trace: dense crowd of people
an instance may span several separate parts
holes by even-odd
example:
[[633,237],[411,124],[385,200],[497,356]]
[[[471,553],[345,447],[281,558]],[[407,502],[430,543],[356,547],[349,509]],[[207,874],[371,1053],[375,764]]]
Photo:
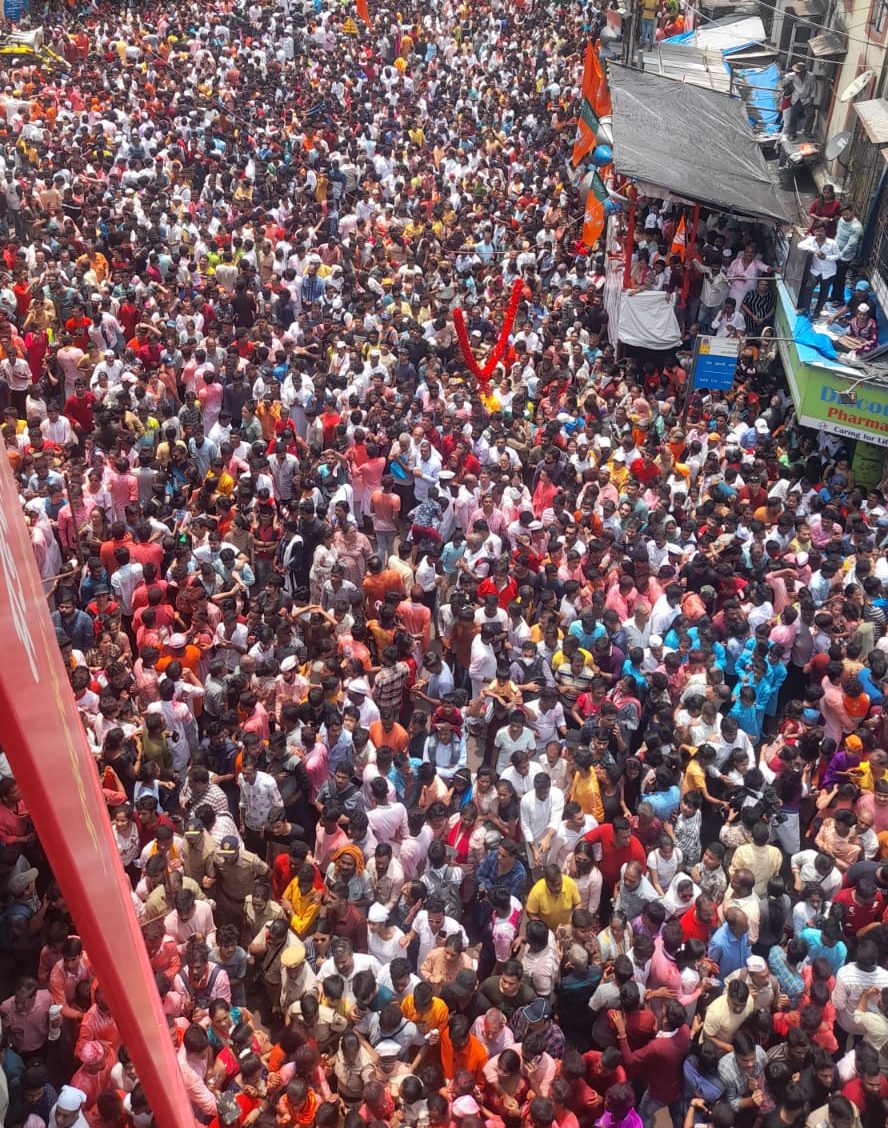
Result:
[[[46,13],[44,35],[67,69],[6,68],[0,203],[0,381],[4,438],[55,628],[197,1124],[269,1128],[731,1128],[883,1128],[888,1107],[888,784],[885,719],[888,511],[883,490],[858,487],[842,440],[795,427],[768,331],[774,312],[768,233],[720,213],[703,214],[695,248],[672,254],[678,211],[655,200],[638,200],[632,285],[666,292],[690,343],[699,331],[744,337],[734,390],[688,394],[685,365],[616,355],[603,302],[605,260],[580,242],[581,210],[565,169],[574,133],[582,43],[597,30],[599,11],[567,4],[371,5],[372,29],[347,7],[220,2]],[[0,755],[0,947],[4,977],[0,1119],[9,1128],[152,1128],[153,1114],[5,757]],[[489,382],[472,376],[453,326],[458,306],[479,362],[495,348],[515,280],[522,282],[517,318]],[[814,211],[817,238],[837,217]]]

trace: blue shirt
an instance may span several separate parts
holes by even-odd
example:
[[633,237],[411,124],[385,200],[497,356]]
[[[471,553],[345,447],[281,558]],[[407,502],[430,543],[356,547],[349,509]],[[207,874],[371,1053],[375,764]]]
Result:
[[680,804],[680,788],[675,785],[662,792],[644,793],[642,800],[649,803],[655,814],[661,821],[669,821],[678,809]]
[[830,965],[834,974],[846,963],[848,954],[847,946],[841,939],[831,948],[823,944],[820,929],[806,928],[800,934],[800,938],[805,940],[809,947],[808,959],[809,963],[818,957],[824,958]]
[[746,962],[751,954],[751,946],[748,931],[738,938],[732,933],[728,924],[724,922],[716,931],[711,938],[708,950],[708,957],[719,966],[720,977],[723,982],[728,975],[746,966]]
[[[865,691],[870,698],[871,704],[875,705],[880,704],[884,701],[884,695],[880,687],[873,682],[871,671],[867,668],[863,668],[857,675]],[[888,614],[888,608],[885,613]]]

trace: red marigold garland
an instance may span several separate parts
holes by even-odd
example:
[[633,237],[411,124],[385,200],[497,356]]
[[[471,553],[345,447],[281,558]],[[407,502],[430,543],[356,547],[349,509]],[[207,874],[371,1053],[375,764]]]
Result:
[[467,366],[477,380],[485,383],[489,381],[495,369],[505,354],[518,309],[523,289],[522,279],[514,279],[509,304],[507,308],[502,329],[494,347],[482,368],[475,357],[469,338],[462,308],[455,308],[453,312],[454,327],[463,357]]

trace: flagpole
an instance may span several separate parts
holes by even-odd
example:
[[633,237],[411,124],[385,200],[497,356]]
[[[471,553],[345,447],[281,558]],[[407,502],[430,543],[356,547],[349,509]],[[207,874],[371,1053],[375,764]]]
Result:
[[631,201],[628,213],[625,243],[625,259],[623,279],[623,288],[627,290],[631,288],[632,282],[632,259],[634,248],[634,239],[636,220],[636,203],[634,197]]
[[695,246],[699,223],[700,213],[700,205],[695,203],[694,207],[692,224],[690,236],[685,245],[685,252],[683,256],[684,272],[681,293],[682,303],[686,306],[689,295],[690,284],[689,253],[690,249]]

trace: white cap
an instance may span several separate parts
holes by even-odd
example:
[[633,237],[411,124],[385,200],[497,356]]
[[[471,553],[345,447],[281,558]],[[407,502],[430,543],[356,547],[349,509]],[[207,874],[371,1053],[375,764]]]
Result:
[[402,1048],[398,1042],[392,1039],[383,1039],[375,1045],[374,1049],[380,1058],[391,1057],[399,1058]]
[[658,647],[663,645],[663,638],[658,635],[651,635],[649,638],[649,645],[652,647]]
[[368,914],[368,922],[380,924],[384,923],[388,920],[389,912],[384,905],[378,903],[374,903],[369,907]]
[[370,688],[366,678],[355,678],[347,686],[348,691],[366,696],[370,696]]
[[752,955],[746,960],[746,966],[749,971],[756,974],[764,973],[768,970],[766,962],[762,956]]
[[68,1085],[63,1085],[59,1094],[56,1107],[64,1111],[73,1112],[79,1112],[81,1108],[87,1099],[87,1095],[81,1090],[75,1087]]
[[298,658],[294,655],[290,655],[283,659],[280,665],[280,671],[283,673],[289,672],[297,668],[298,664]]

